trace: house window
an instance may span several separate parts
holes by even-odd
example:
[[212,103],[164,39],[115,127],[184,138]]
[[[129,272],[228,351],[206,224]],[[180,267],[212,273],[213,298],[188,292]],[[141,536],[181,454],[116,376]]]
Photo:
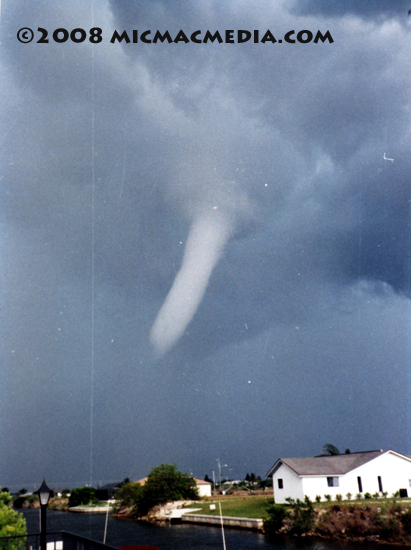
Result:
[[362,481],[360,476],[358,476],[357,479],[358,485],[358,489],[361,494],[363,491],[362,485]]
[[337,477],[327,477],[327,483],[328,487],[339,487],[339,478]]
[[278,487],[279,489],[283,489],[283,479],[279,478],[278,481]]
[[383,490],[382,480],[381,476],[378,476],[378,482],[379,492],[381,492],[382,494]]

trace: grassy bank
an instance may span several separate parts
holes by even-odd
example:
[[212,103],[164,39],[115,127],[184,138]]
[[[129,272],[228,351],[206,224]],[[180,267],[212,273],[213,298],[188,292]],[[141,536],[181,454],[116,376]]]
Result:
[[[259,496],[248,496],[244,497],[226,497],[219,499],[210,499],[206,502],[194,503],[196,504],[191,506],[202,509],[195,513],[216,516],[220,515],[219,506],[220,501],[223,516],[234,517],[252,518],[256,519],[258,518],[263,519],[267,517],[268,513],[268,504],[272,502],[272,497],[270,498]],[[215,505],[215,509],[211,509],[209,505]]]

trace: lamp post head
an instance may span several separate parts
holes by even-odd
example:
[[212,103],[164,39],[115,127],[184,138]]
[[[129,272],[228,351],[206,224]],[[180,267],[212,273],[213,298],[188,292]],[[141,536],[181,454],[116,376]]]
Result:
[[46,506],[47,506],[50,499],[52,492],[51,490],[47,485],[44,479],[37,493],[38,494],[41,507]]

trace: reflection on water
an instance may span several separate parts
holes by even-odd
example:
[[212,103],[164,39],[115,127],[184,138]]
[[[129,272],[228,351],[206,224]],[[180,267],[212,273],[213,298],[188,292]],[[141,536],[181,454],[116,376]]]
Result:
[[[109,516],[106,543],[114,546],[138,544],[151,544],[156,546],[161,550],[200,550],[214,548],[223,548],[221,531],[219,527],[194,526],[189,524],[169,525],[150,524],[128,520],[115,519]],[[261,533],[225,528],[226,550],[358,550],[370,549],[377,550],[380,546],[368,544],[336,543],[294,537],[282,537],[272,541]],[[105,513],[91,514],[56,512],[47,512],[47,530],[51,532],[64,530],[102,542],[104,537]],[[34,533],[39,531],[39,510],[22,510],[26,519],[28,532]],[[390,550],[390,546],[384,546],[384,550]],[[398,546],[394,549],[399,550]]]

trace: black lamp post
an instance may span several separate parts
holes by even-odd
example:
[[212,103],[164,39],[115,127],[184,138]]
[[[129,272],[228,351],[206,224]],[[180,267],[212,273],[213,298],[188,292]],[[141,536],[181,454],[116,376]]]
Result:
[[49,500],[52,492],[43,479],[42,484],[37,492],[39,498],[41,510],[41,515],[40,538],[40,542],[41,550],[46,550],[47,543],[46,540],[46,513]]

